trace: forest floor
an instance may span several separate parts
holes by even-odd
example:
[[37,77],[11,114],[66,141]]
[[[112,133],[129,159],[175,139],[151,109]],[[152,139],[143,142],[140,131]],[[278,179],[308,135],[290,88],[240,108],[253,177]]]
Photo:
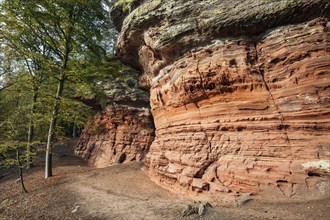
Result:
[[141,170],[142,164],[137,162],[112,166],[112,167],[99,169],[88,167],[86,163],[74,154],[75,140],[71,140],[64,144],[55,146],[54,159],[53,178],[43,179],[44,173],[42,160],[25,175],[25,183],[29,193],[21,193],[20,184],[15,182],[18,174],[12,173],[0,179],[0,219],[121,219],[125,220],[152,219],[185,219],[189,220],[196,219],[217,219],[222,220],[237,219],[241,220],[248,219],[310,219],[325,220],[330,219],[330,200],[326,199],[307,202],[265,202],[253,200],[240,207],[226,206],[217,206],[209,209],[204,216],[193,215],[186,217],[182,217],[182,212],[188,204],[193,202],[188,199],[171,193],[152,182],[145,173]]

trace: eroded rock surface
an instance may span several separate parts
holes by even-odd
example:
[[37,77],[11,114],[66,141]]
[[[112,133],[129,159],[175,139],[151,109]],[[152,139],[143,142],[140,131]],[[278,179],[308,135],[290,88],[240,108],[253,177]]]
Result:
[[320,0],[312,1],[305,0],[295,1],[282,0],[276,1],[161,1],[143,1],[124,19],[118,43],[119,53],[124,61],[136,67],[141,67],[144,71],[139,84],[150,89],[151,94],[150,101],[156,129],[156,136],[145,161],[146,170],[156,180],[169,188],[220,199],[224,193],[234,194],[243,193],[273,197],[310,198],[320,196],[329,191],[330,153],[330,138],[329,134],[330,122],[330,67],[329,2]]
[[76,149],[76,153],[84,158],[91,165],[98,167],[105,167],[113,164],[131,161],[140,161],[144,159],[154,138],[154,129],[153,120],[150,112],[149,103],[149,95],[147,92],[137,88],[137,74],[127,72],[125,75],[115,79],[111,78],[98,84],[102,88],[106,95],[107,106],[95,116],[93,122],[87,125],[81,135]]
[[[278,0],[274,1],[260,0],[247,0],[243,1],[239,0],[227,0],[223,1],[217,0],[193,0],[189,1],[183,0],[170,0],[166,1],[156,0],[132,0],[130,13],[127,16],[127,11],[121,13],[121,17],[117,12],[113,17],[115,22],[121,30],[118,42],[118,53],[125,62],[130,64],[134,67],[142,67],[144,73],[140,80],[140,85],[146,88],[150,88],[152,82],[162,68],[172,63],[185,54],[202,47],[206,46],[219,39],[229,39],[245,35],[253,35],[260,34],[277,26],[302,22],[323,16],[329,16],[330,9],[330,5],[329,1],[321,0]],[[115,11],[121,10],[117,8]]]

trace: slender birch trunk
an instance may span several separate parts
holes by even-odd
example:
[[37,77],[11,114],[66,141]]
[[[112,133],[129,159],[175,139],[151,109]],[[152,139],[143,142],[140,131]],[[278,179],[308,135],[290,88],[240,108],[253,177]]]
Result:
[[46,148],[45,167],[45,178],[51,177],[52,175],[52,143],[56,125],[57,117],[59,112],[60,104],[60,100],[62,96],[64,87],[64,82],[65,80],[62,74],[61,75],[58,84],[58,86],[55,98],[55,102],[53,108],[49,129],[48,135]]

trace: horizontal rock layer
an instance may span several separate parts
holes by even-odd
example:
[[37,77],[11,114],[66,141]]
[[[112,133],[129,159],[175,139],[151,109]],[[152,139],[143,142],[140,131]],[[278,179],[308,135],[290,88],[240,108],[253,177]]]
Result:
[[133,161],[139,161],[143,160],[154,138],[154,130],[152,122],[152,118],[149,109],[145,108],[137,108],[125,106],[108,106],[104,111],[96,115],[92,124],[87,125],[80,137],[76,150],[76,154],[81,156],[91,165],[98,167],[104,167],[119,163]]
[[[278,0],[274,1],[260,0],[202,0],[169,0],[165,1],[157,0],[132,0],[130,6],[130,14],[126,9],[115,8],[113,15],[115,22],[121,29],[118,41],[118,54],[124,62],[128,63],[134,67],[142,69],[144,72],[140,80],[140,85],[146,88],[150,88],[153,78],[158,75],[160,70],[193,50],[209,45],[211,41],[217,40],[221,38],[226,38],[228,39],[245,35],[257,35],[272,28],[282,25],[293,24],[324,16],[329,18],[330,14],[330,2],[322,0]],[[123,13],[118,13],[121,9]]]
[[178,187],[184,190],[207,193],[216,198],[222,198],[217,193],[225,192],[252,193],[260,195],[294,197],[303,196],[304,198],[322,195],[329,189],[330,159],[329,143],[330,115],[330,71],[329,22],[323,18],[306,23],[281,27],[256,37],[248,37],[219,41],[196,52],[192,52],[161,71],[163,75],[151,86],[151,105],[156,128],[156,138],[151,147],[146,159],[146,164],[149,174],[172,188]]

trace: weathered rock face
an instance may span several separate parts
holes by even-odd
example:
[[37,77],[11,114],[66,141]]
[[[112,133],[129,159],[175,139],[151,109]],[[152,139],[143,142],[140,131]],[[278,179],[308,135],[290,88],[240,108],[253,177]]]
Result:
[[92,165],[98,167],[104,167],[109,166],[115,163],[119,163],[131,161],[140,161],[144,159],[154,138],[154,126],[148,103],[149,97],[148,93],[137,88],[137,74],[125,73],[126,78],[121,77],[118,79],[112,79],[98,83],[107,96],[106,102],[109,103],[104,110],[100,112],[94,117],[94,121],[85,128],[80,137],[76,150],[76,154],[80,155]]
[[[237,0],[232,1],[208,0],[204,1],[198,0],[184,1],[186,0],[170,0],[166,1],[156,0],[133,0],[131,6],[131,13],[124,19],[128,12],[117,13],[120,9],[114,10],[113,19],[117,25],[121,30],[118,41],[118,51],[123,61],[130,64],[134,67],[143,67],[144,73],[140,80],[140,85],[150,89],[152,82],[162,68],[172,63],[185,54],[202,47],[212,44],[212,41],[223,39],[229,40],[234,37],[239,37],[245,35],[257,35],[277,26],[302,22],[323,16],[329,16],[330,4],[328,1],[320,0],[278,0],[274,1],[260,0],[247,0],[243,1]],[[123,22],[122,26],[119,22]]]
[[[256,192],[267,191],[292,196],[309,188],[314,188],[323,181],[328,181],[329,163],[322,160],[329,159],[329,63],[330,57],[328,52],[324,50],[328,45],[325,23],[310,26],[306,24],[276,29],[265,36],[256,44],[245,38],[221,44],[193,53],[180,59],[169,68],[167,74],[152,86],[151,91],[152,110],[157,130],[156,139],[147,158],[147,165],[152,173],[171,183],[175,180],[183,187],[207,191],[219,191]],[[304,166],[312,161],[325,162],[321,169]],[[317,39],[321,40],[316,44]]]
[[330,187],[330,137],[329,133],[330,123],[330,36],[329,32],[330,24],[325,16],[330,14],[328,1],[289,1],[285,0],[271,1],[154,1],[144,1],[128,15],[124,21],[118,43],[119,53],[125,61],[136,67],[140,66],[144,71],[139,84],[150,89],[151,94],[150,101],[156,129],[156,136],[145,161],[146,170],[154,179],[171,188],[189,192],[203,193],[216,199],[221,197],[224,193],[252,193],[259,195],[313,198],[328,192]]

